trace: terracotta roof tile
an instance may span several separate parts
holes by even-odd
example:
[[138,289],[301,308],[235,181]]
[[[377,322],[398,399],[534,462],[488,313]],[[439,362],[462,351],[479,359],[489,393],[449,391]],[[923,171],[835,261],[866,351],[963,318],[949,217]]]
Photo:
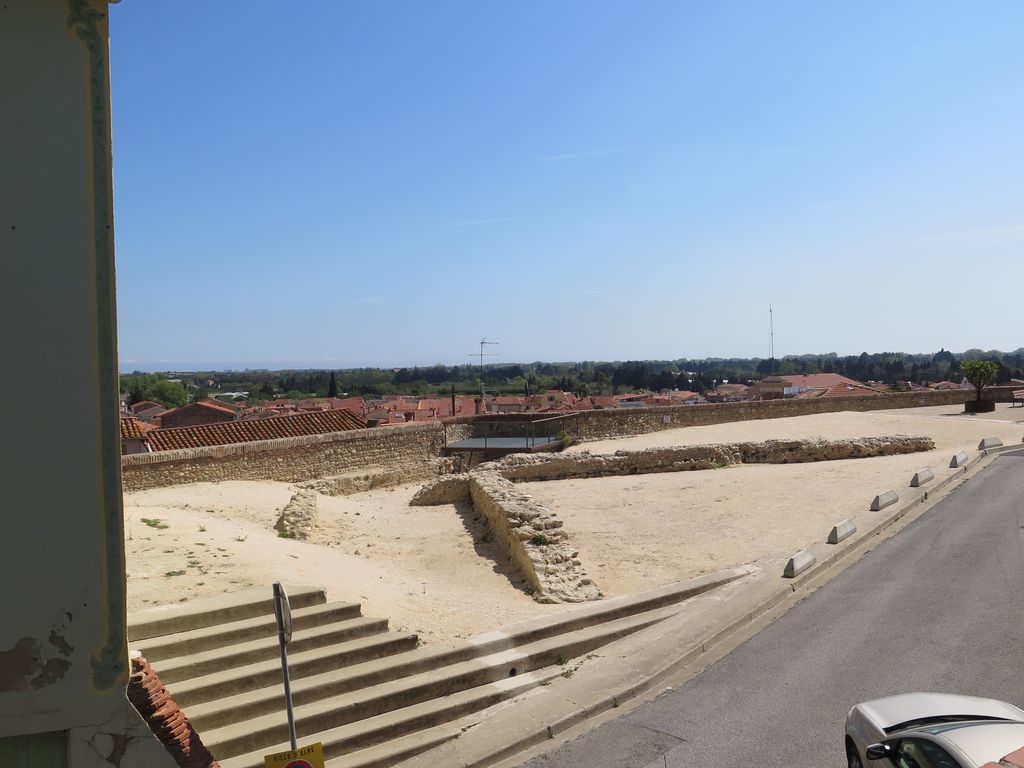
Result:
[[840,382],[829,387],[820,393],[819,397],[826,398],[868,396],[875,396],[883,394],[875,389],[857,384],[850,384]]
[[213,446],[345,431],[365,428],[366,422],[362,417],[343,409],[287,415],[268,419],[237,421],[153,430],[144,436],[153,451]]
[[132,416],[122,416],[120,420],[121,440],[132,439],[143,439],[145,434],[155,429],[152,425],[147,424]]

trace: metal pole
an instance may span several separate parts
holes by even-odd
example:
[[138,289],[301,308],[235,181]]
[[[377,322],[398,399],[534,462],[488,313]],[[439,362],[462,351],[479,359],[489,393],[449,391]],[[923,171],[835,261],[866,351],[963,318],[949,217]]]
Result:
[[286,591],[280,582],[273,582],[273,588],[275,615],[277,621],[280,652],[291,747],[292,751],[297,750],[297,740],[290,681],[290,676],[287,657],[287,645],[291,637],[291,621],[290,606]]

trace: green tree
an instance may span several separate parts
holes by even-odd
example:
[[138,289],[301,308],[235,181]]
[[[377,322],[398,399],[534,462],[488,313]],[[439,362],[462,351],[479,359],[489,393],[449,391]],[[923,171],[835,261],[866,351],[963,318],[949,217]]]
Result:
[[152,400],[160,403],[167,407],[176,408],[185,405],[188,399],[186,390],[180,382],[173,382],[166,380],[160,380],[146,386],[142,391],[143,399]]
[[330,379],[327,393],[327,397],[332,398],[336,398],[338,395],[338,387],[337,382],[336,375],[333,370],[330,375]]
[[995,362],[989,360],[971,359],[962,359],[959,364],[964,376],[976,389],[977,399],[980,403],[983,388],[994,380],[1000,366]]

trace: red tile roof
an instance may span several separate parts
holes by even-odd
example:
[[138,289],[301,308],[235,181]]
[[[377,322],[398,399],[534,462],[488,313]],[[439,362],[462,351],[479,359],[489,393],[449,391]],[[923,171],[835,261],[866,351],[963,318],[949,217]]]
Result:
[[144,434],[156,428],[147,424],[132,416],[122,416],[120,420],[121,440],[132,439],[144,439]]
[[214,446],[345,431],[364,428],[367,424],[363,418],[343,409],[331,411],[303,413],[268,419],[237,421],[154,430],[144,436],[152,451]]
[[883,394],[875,389],[857,384],[837,383],[823,390],[817,397],[826,398],[868,396],[875,396]]
[[211,397],[197,402],[196,404],[211,407],[209,406],[220,408],[235,413],[243,407],[235,403],[220,400]]
[[847,377],[834,373],[820,373],[816,374],[796,375],[784,375],[777,377],[789,382],[791,386],[802,389],[807,388],[829,388],[841,383],[860,386],[860,383]]

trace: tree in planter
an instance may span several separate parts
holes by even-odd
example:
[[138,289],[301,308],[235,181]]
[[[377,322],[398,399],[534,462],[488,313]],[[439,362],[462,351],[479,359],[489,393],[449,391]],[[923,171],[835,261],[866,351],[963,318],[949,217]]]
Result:
[[964,376],[976,389],[977,394],[976,402],[982,402],[982,391],[985,386],[991,383],[999,369],[999,365],[993,361],[974,359],[965,359],[960,361],[960,368]]

